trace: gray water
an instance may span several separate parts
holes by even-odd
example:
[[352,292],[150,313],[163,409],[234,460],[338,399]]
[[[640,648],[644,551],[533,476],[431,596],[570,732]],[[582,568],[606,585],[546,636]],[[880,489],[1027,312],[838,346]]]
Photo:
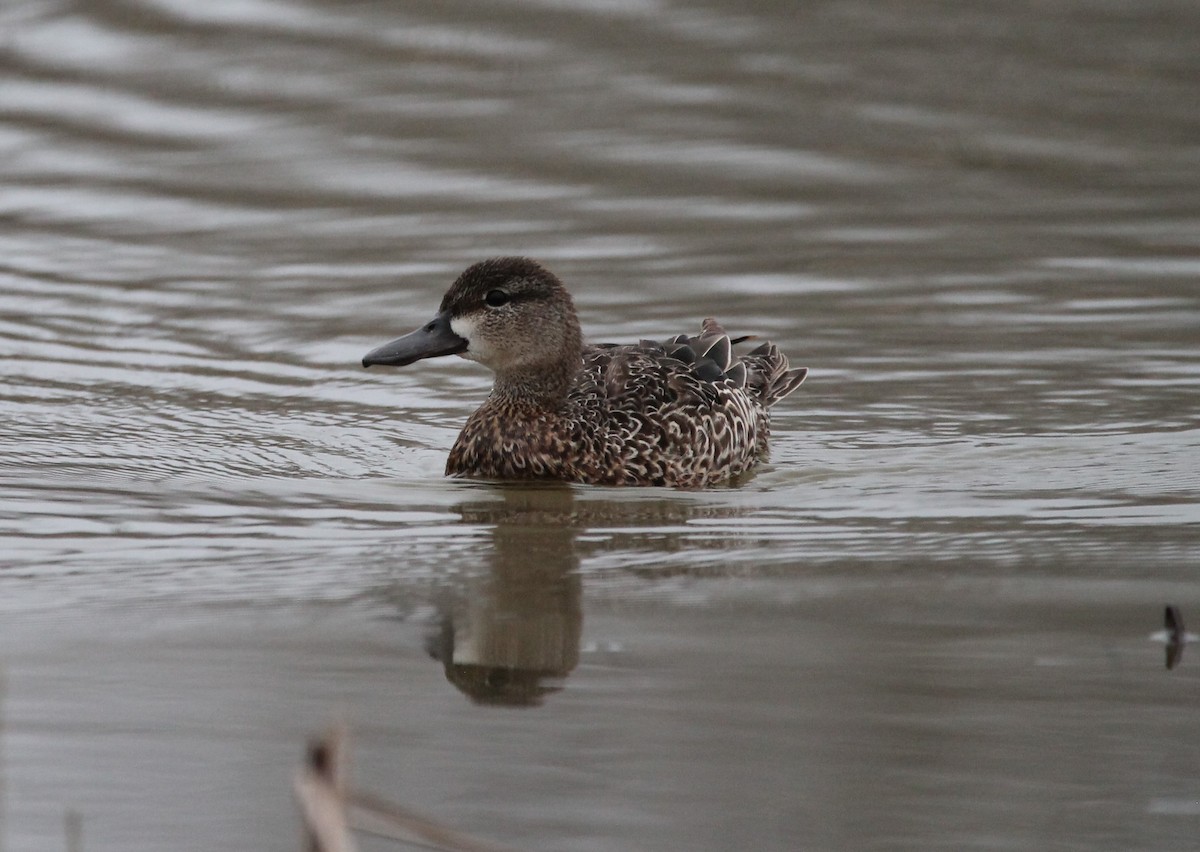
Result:
[[[450,4],[28,0],[0,6],[0,844],[11,851],[65,849],[64,813],[79,813],[85,850],[298,849],[289,780],[308,736],[338,718],[351,727],[359,785],[496,843],[527,850],[1184,849],[1200,835],[1200,655],[1192,648],[1171,672],[1151,636],[1169,602],[1200,624],[1200,7],[1188,2],[743,3],[582,0]],[[365,350],[428,319],[454,275],[472,261],[507,252],[540,257],[569,284],[591,339],[623,342],[693,330],[704,315],[775,340],[811,377],[774,411],[772,460],[745,484],[707,491],[511,487],[443,479],[442,463],[460,425],[488,391],[487,373],[456,358],[366,373],[357,364]]]

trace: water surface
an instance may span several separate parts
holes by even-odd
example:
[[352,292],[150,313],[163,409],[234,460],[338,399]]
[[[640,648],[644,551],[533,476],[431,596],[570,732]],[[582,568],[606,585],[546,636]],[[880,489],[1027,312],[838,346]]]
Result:
[[[911,3],[894,10],[856,3],[524,2],[465,4],[28,2],[0,11],[0,370],[0,848],[64,849],[63,813],[81,813],[85,849],[296,848],[288,783],[306,737],[336,716],[354,729],[356,777],[367,787],[493,841],[524,849],[1183,849],[1200,830],[1196,649],[1169,673],[1151,635],[1167,602],[1200,622],[1200,147],[1194,88],[1200,73],[1200,15],[1191,3]],[[443,479],[445,452],[489,383],[478,367],[452,358],[394,372],[359,369],[365,350],[426,320],[463,266],[500,252],[538,256],[568,281],[592,339],[628,341],[692,330],[704,315],[775,340],[811,378],[775,411],[773,458],[743,485],[699,493],[574,487],[516,488]]]

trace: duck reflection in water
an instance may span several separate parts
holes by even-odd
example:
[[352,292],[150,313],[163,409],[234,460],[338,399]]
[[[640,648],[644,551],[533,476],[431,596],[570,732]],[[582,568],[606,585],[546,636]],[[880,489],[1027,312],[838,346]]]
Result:
[[572,518],[572,493],[568,487],[515,486],[497,489],[504,499],[461,505],[463,523],[493,525],[493,546],[487,570],[468,577],[459,589],[448,591],[440,607],[440,626],[427,640],[428,653],[443,664],[447,679],[477,704],[509,706],[537,706],[546,696],[562,689],[563,681],[578,664],[582,624],[581,584]]

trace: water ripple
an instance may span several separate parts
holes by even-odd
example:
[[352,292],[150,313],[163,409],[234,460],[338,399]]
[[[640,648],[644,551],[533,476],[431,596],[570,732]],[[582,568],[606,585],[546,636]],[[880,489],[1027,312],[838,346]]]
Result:
[[[1195,559],[1197,423],[1195,150],[1187,97],[1195,51],[1149,51],[1134,74],[1096,53],[1110,24],[1079,20],[1081,35],[1032,66],[1016,62],[968,9],[938,22],[881,12],[682,9],[655,2],[516,2],[461,11],[306,3],[107,0],[86,4],[29,3],[4,10],[7,82],[1,93],[0,367],[3,371],[0,536],[8,601],[192,595],[197,599],[344,599],[486,563],[515,515],[496,488],[442,479],[445,455],[463,421],[488,391],[486,374],[457,360],[365,373],[357,361],[367,348],[426,320],[461,267],[488,254],[527,252],[550,262],[571,285],[589,335],[614,342],[674,334],[716,315],[730,328],[769,337],[813,373],[804,388],[776,409],[773,459],[743,485],[702,494],[569,489],[556,518],[532,521],[538,535],[566,537],[592,587],[629,589],[679,578],[804,576],[832,565],[860,577],[940,566],[1056,566],[1065,573],[1139,565],[1166,572]],[[1130,14],[1120,37],[1156,43],[1162,23]]]

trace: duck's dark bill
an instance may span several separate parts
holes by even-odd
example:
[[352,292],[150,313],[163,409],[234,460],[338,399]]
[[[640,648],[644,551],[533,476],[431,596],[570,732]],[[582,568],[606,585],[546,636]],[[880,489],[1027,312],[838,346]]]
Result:
[[363,367],[375,365],[404,366],[422,359],[461,353],[467,349],[468,341],[451,331],[449,313],[444,311],[422,327],[404,336],[389,342],[369,352],[362,360]]

